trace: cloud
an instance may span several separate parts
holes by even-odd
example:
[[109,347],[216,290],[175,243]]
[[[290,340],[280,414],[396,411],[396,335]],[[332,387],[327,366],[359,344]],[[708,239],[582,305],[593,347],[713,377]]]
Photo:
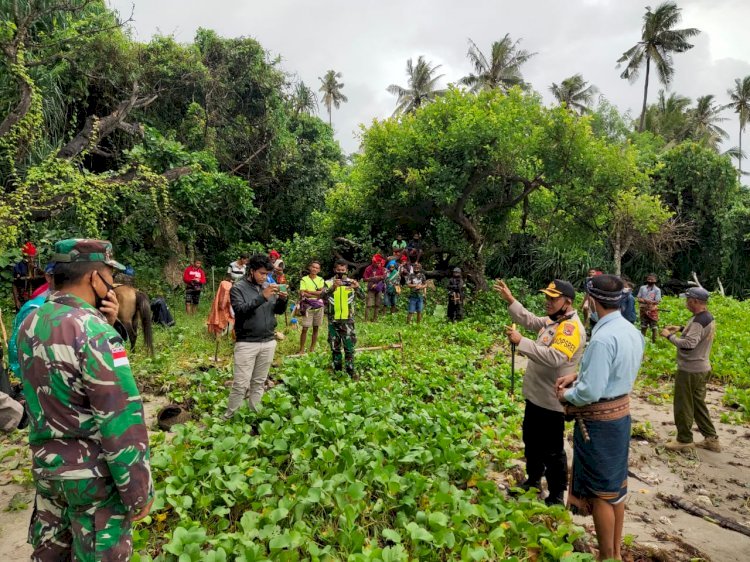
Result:
[[[549,85],[579,72],[623,111],[639,114],[642,97],[642,78],[632,85],[620,78],[615,60],[640,38],[645,2],[623,2],[612,0],[569,0],[565,2],[530,0],[520,3],[507,0],[437,0],[321,1],[275,0],[271,2],[240,0],[110,0],[110,5],[127,15],[135,1],[135,38],[146,42],[155,32],[174,34],[179,41],[190,42],[199,26],[213,29],[223,36],[253,36],[271,52],[282,56],[284,70],[295,73],[317,92],[320,77],[330,68],[342,72],[349,103],[334,111],[333,120],[336,135],[347,152],[355,151],[359,145],[356,137],[360,124],[391,115],[397,100],[384,90],[391,83],[406,85],[405,66],[407,59],[423,55],[432,62],[443,65],[440,71],[446,74],[444,83],[455,82],[470,71],[466,55],[469,37],[484,51],[506,33],[521,41],[522,48],[538,53],[523,69],[525,79],[551,103]],[[682,0],[683,16],[681,27],[699,27],[703,32],[695,41],[695,49],[675,56],[676,74],[671,89],[694,99],[701,94],[714,93],[720,103],[727,103],[726,90],[732,86],[735,78],[750,74],[750,43],[747,39],[746,22],[750,20],[750,4],[744,0]],[[648,97],[653,102],[660,87],[654,80]],[[737,145],[737,136],[735,131],[726,147]],[[320,115],[327,119],[324,107]]]

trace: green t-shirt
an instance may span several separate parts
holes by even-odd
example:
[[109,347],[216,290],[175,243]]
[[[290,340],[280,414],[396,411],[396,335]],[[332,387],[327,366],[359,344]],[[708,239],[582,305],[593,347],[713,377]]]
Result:
[[323,278],[319,276],[312,280],[309,275],[302,278],[300,282],[300,291],[304,291],[315,292],[322,290],[324,286],[325,282]]
[[391,246],[392,248],[396,248],[400,250],[406,249],[408,243],[404,240],[399,241],[395,240],[394,240]]

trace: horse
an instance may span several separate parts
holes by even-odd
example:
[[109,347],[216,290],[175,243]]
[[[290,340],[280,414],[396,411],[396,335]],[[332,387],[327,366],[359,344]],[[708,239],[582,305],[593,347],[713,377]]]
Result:
[[116,295],[119,303],[118,319],[123,325],[127,334],[127,338],[131,343],[131,351],[135,350],[138,331],[138,323],[140,322],[143,328],[143,333],[145,342],[149,355],[153,356],[153,347],[152,316],[150,302],[146,294],[129,285],[116,285],[114,289]]

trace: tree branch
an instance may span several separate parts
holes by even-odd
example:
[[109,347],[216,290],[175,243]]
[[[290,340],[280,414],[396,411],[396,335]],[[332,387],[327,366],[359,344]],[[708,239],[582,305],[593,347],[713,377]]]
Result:
[[96,116],[88,116],[82,130],[58,152],[57,157],[64,159],[72,159],[93,144],[97,144],[117,129],[123,130],[131,134],[142,134],[142,126],[126,123],[125,120],[132,110],[145,107],[154,102],[158,96],[138,97],[139,84],[135,83],[130,98],[122,102],[118,106],[111,114],[100,119]]

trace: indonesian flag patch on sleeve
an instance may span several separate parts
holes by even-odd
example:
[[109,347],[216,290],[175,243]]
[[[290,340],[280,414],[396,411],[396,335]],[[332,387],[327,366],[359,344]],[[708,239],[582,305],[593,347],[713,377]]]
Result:
[[113,360],[114,367],[118,367],[122,366],[129,365],[129,363],[124,345],[119,342],[112,344],[111,348]]

